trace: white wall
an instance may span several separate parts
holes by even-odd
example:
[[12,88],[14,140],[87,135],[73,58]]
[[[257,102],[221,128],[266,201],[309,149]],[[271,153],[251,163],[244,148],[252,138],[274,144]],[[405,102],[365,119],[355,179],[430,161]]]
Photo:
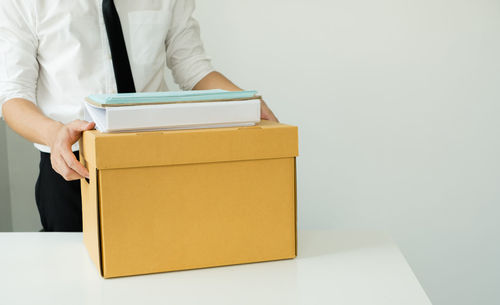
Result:
[[259,89],[283,122],[300,125],[299,192],[299,225],[303,228],[365,228],[389,231],[402,249],[434,304],[500,304],[500,161],[500,1],[415,0],[411,1],[385,0],[307,0],[241,1],[219,0],[215,1],[198,1],[198,16],[207,48],[218,68],[244,87]]
[[4,122],[0,118],[0,232],[12,231],[12,219],[10,201],[9,174],[8,171],[8,163],[6,134],[5,131],[6,127]]
[[40,152],[36,150],[32,144],[15,133],[11,129],[7,127],[6,136],[10,193],[12,224],[13,231],[21,232],[28,231],[38,231],[42,228],[34,197],[35,189],[35,185],[38,173],[38,166],[40,158]]
[[[198,2],[197,16],[202,26],[202,35],[218,69],[244,87],[259,90],[283,122],[300,125],[299,192],[299,227],[304,228],[364,228],[388,231],[400,246],[434,304],[500,304],[500,262],[500,205],[500,96],[500,2],[493,0],[420,0],[408,1],[386,0],[308,0],[241,1],[213,0]],[[39,223],[32,195],[38,157],[29,145],[9,133],[8,140],[10,181],[14,230],[39,229]]]

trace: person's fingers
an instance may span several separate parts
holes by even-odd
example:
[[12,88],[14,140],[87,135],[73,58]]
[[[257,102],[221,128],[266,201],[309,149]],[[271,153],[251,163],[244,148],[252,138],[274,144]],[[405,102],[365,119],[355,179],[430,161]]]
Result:
[[271,111],[267,105],[264,101],[262,101],[261,106],[261,118],[267,120],[276,121],[274,122],[279,122],[279,121],[272,111]]
[[51,158],[52,166],[56,172],[60,174],[67,181],[80,179],[89,177],[89,172],[77,159],[71,150],[71,146],[81,137],[81,133],[84,131],[93,129],[96,125],[92,122],[88,122],[80,120],[76,120],[66,125],[58,134],[57,139],[51,147]]
[[89,177],[89,173],[87,169],[78,161],[72,151],[68,149],[69,150],[65,150],[61,151],[61,156],[68,167],[78,174],[79,175],[79,179],[82,178],[87,178]]
[[81,120],[76,120],[72,122],[69,125],[72,129],[78,132],[82,132],[84,131],[91,130],[95,127],[95,123],[93,122],[89,122]]
[[67,181],[79,180],[83,177],[80,175],[75,171],[69,167],[68,166],[64,160],[61,155],[57,154],[58,155],[51,154],[51,161],[53,169]]
[[73,170],[69,168],[67,168],[63,174],[64,174],[63,177],[66,181],[70,181],[79,180],[83,178],[82,176],[81,176]]

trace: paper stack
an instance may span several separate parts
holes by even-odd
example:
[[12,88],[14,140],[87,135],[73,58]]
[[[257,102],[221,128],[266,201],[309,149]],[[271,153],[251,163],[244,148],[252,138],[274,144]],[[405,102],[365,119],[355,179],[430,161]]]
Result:
[[96,122],[96,129],[102,132],[138,131],[203,128],[242,126],[251,126],[260,121],[260,98],[255,91],[245,91],[233,92],[221,90],[202,90],[198,91],[159,92],[147,93],[117,94],[108,94],[92,95],[87,97],[85,105],[85,120]]

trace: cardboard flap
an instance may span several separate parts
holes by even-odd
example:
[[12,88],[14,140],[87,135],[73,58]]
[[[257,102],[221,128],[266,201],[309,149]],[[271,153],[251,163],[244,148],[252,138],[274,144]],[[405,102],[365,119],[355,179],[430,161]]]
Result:
[[[86,131],[83,136],[87,144],[83,151],[86,160],[98,169],[110,169],[168,165],[201,163],[294,157],[298,155],[298,134],[297,127],[267,121],[263,121],[255,126],[249,127],[161,131],[134,133],[101,133],[97,131]],[[94,142],[93,147],[88,147],[88,142]]]
[[[89,168],[90,179],[81,179],[82,209],[83,219],[83,237],[84,243],[89,253],[91,259],[98,269],[103,274],[102,270],[101,255],[100,229],[99,212],[99,203],[97,191],[98,190],[97,183],[97,171],[94,166]],[[80,160],[85,166],[89,166],[83,155],[83,149],[80,150]],[[79,145],[83,145],[81,141]]]

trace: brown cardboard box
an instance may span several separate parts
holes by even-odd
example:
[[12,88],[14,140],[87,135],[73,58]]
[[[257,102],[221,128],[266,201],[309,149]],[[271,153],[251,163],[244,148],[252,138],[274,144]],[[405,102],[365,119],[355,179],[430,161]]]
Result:
[[90,181],[82,180],[83,218],[84,242],[92,259],[104,278],[293,258],[296,254],[296,197],[295,158],[298,154],[297,127],[264,121],[253,127],[229,128],[106,134],[95,131],[84,132],[81,143],[80,158],[90,171]]

